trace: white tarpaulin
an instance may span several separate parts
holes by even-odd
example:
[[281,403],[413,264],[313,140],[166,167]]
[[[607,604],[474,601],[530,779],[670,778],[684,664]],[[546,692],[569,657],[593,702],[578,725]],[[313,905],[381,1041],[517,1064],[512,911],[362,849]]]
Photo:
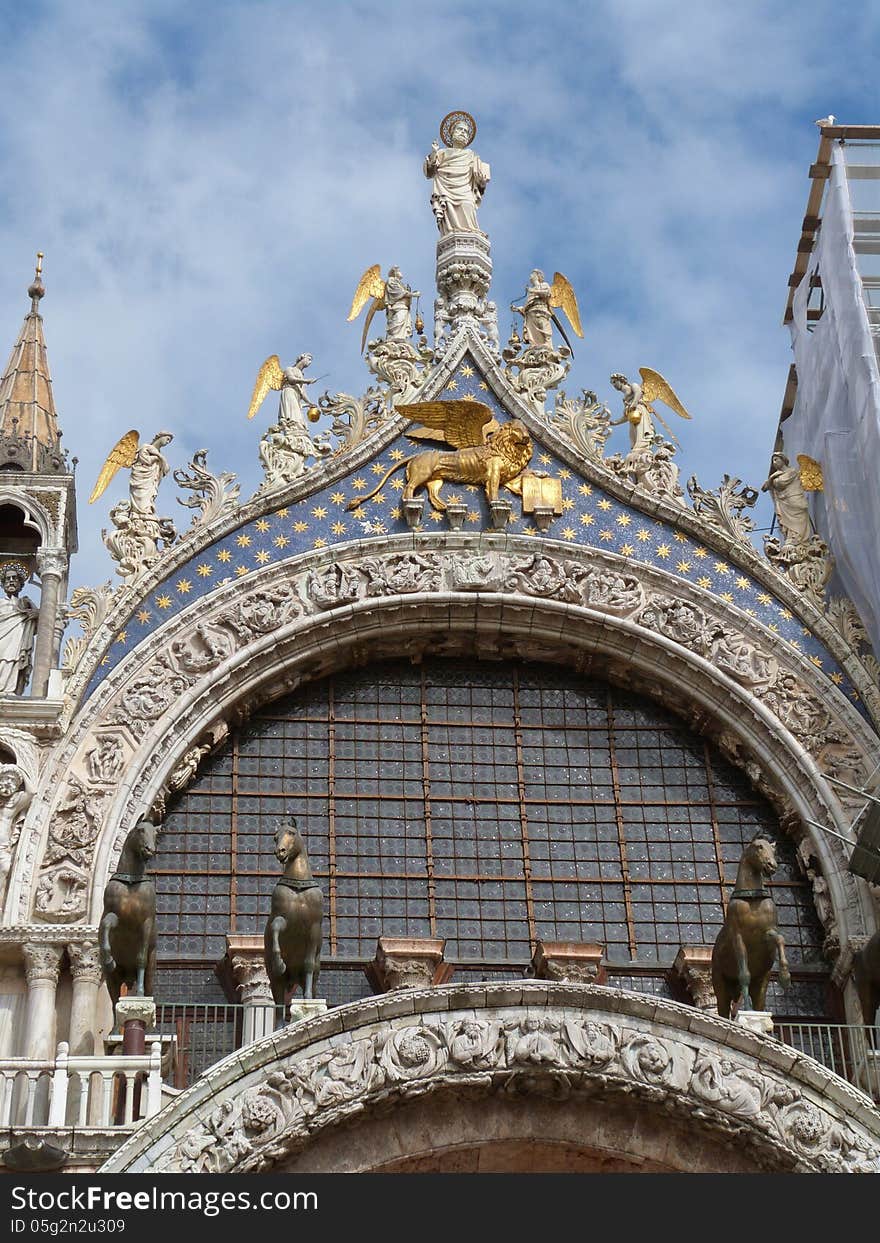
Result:
[[[797,454],[805,453],[821,464],[825,484],[824,499],[817,493],[813,516],[820,534],[830,547],[842,585],[856,605],[868,629],[875,652],[880,654],[880,378],[853,242],[853,220],[842,145],[835,142],[816,249],[793,299],[792,339],[798,382],[794,410],[782,427],[786,455],[794,465]],[[808,332],[806,311],[811,279],[816,273],[821,281],[825,311]]]

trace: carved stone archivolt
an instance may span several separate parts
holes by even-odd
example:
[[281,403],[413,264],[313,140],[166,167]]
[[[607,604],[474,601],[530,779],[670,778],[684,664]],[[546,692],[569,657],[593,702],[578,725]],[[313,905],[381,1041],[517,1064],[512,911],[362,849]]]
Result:
[[[451,546],[441,537],[419,536],[415,550],[381,540],[364,541],[343,557],[330,551],[267,569],[244,595],[240,583],[229,583],[152,635],[108,677],[45,768],[38,800],[22,830],[22,862],[14,868],[16,917],[71,921],[86,918],[94,885],[100,886],[124,835],[122,829],[173,788],[169,781],[177,765],[191,766],[206,730],[239,711],[239,705],[290,689],[351,659],[462,650],[462,641],[487,654],[571,662],[578,648],[634,651],[642,645],[653,674],[644,688],[673,707],[696,686],[694,657],[711,685],[708,702],[724,700],[735,686],[744,698],[720,729],[767,731],[761,712],[772,713],[815,763],[846,764],[861,781],[870,767],[870,732],[861,717],[839,697],[812,689],[817,679],[805,661],[763,626],[693,587],[611,554],[576,555],[575,550],[532,539],[485,535]],[[842,830],[849,826],[843,809],[809,777],[801,787],[811,792],[801,814]],[[738,762],[770,769],[783,766],[761,751],[780,744],[751,741]],[[831,900],[853,904],[848,933],[862,930],[861,898],[846,895],[842,879]],[[843,860],[832,863],[835,846],[816,847],[825,873],[845,871]],[[35,868],[36,835],[50,825],[42,860]],[[608,676],[630,678],[636,666],[631,655],[617,673],[610,663]],[[370,636],[364,654],[358,656],[360,628]],[[96,880],[93,867],[99,838],[102,863]],[[116,772],[126,773],[125,786],[115,793]],[[711,708],[696,723],[701,730],[717,709]],[[649,649],[658,642],[666,645],[662,654]],[[65,848],[76,837],[76,857]],[[786,797],[799,803],[792,785]]]
[[803,1172],[880,1172],[880,1117],[868,1098],[832,1074],[816,1079],[815,1063],[790,1048],[714,1016],[695,1014],[694,1008],[602,987],[536,983],[448,987],[408,991],[409,1010],[401,1015],[392,998],[353,1003],[257,1043],[214,1066],[188,1093],[148,1122],[106,1163],[101,1172],[257,1172],[284,1166],[330,1129],[347,1122],[353,1151],[357,1151],[357,1121],[418,1096],[423,1117],[430,1118],[432,1094],[455,1092],[491,1097],[538,1095],[567,1109],[583,1105],[613,1111],[618,1102],[635,1101],[659,1118],[677,1115],[699,1130],[732,1137],[751,1151],[758,1169]]

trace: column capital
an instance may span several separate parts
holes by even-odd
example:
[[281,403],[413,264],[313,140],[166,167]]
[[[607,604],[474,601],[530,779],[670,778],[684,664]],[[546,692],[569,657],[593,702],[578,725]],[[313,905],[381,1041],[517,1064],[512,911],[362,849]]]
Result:
[[712,981],[711,961],[712,957],[712,947],[689,945],[680,947],[673,964],[673,971],[679,978],[692,999],[694,1005],[700,1009],[714,1012],[718,1008]]
[[262,937],[237,934],[227,934],[227,959],[234,982],[244,1005],[272,1004],[272,992],[265,966],[263,941]]
[[454,969],[444,961],[445,940],[439,939],[379,936],[375,957],[365,968],[365,973],[376,994],[400,988],[423,988],[447,982]]
[[57,985],[64,946],[59,944],[27,942],[22,946],[27,981],[29,988],[38,982],[46,982]]
[[592,983],[605,984],[606,974],[602,964],[605,946],[594,943],[548,942],[536,941],[531,964],[536,978],[555,980],[568,983],[587,984]]
[[72,976],[75,982],[81,980],[94,984],[100,984],[104,978],[100,960],[98,945],[85,942],[73,942],[67,945],[67,952],[70,963]]
[[41,578],[48,576],[54,576],[62,578],[67,568],[68,560],[67,552],[62,548],[42,548],[37,550],[36,557],[36,566]]

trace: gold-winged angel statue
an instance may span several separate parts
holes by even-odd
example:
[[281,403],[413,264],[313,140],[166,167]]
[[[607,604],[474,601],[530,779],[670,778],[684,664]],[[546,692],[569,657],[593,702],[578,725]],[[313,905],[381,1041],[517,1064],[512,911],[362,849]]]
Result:
[[317,422],[320,416],[318,408],[310,404],[306,390],[308,386],[318,382],[318,378],[305,378],[304,371],[312,364],[312,356],[308,353],[302,353],[293,365],[282,368],[277,354],[268,357],[261,366],[256,379],[247,418],[252,419],[270,391],[281,391],[279,421],[284,429],[291,430],[295,425],[307,434],[303,410],[304,406],[310,421]]
[[576,295],[571,284],[563,274],[555,272],[552,285],[547,283],[542,270],[536,269],[531,272],[523,306],[511,305],[511,310],[523,315],[523,337],[528,346],[552,348],[552,324],[555,323],[568,347],[572,349],[571,343],[559,318],[555,313],[555,309],[562,309],[577,337],[584,338]]
[[628,421],[632,453],[650,447],[656,435],[652,419],[656,418],[677,446],[678,441],[666,422],[653,406],[653,401],[661,401],[682,418],[690,420],[691,416],[680,401],[672,388],[661,374],[648,367],[640,368],[641,384],[631,382],[621,373],[614,373],[610,378],[610,383],[623,395],[624,413],[620,419],[612,421],[611,426],[616,426]]
[[[374,264],[363,273],[355,292],[347,319],[349,323],[356,319],[368,301],[372,298],[372,303],[367,312],[362,333],[361,352],[365,350],[370,324],[377,311],[384,310],[386,315],[386,341],[408,341],[413,332],[412,301],[421,297],[420,292],[410,288],[403,280],[400,268],[396,266],[390,267],[386,278],[382,280],[379,264]],[[416,319],[416,330],[421,332],[424,326]]]
[[405,433],[415,441],[437,441],[452,446],[452,450],[430,449],[401,460],[386,473],[369,494],[354,497],[347,508],[354,509],[371,499],[399,468],[406,466],[406,482],[401,495],[402,500],[412,500],[417,489],[424,487],[434,508],[442,512],[447,507],[439,494],[444,481],[483,485],[489,501],[497,500],[499,488],[503,486],[516,493],[521,493],[520,477],[532,460],[533,446],[528,430],[522,420],[514,419],[499,425],[489,406],[481,402],[463,399],[396,405],[395,410],[417,424]]
[[173,434],[161,431],[149,442],[141,444],[138,430],[132,429],[122,436],[110,452],[100,472],[88,502],[93,503],[101,497],[118,471],[123,468],[130,468],[129,494],[132,514],[147,517],[155,517],[155,501],[161,481],[169,471],[169,465],[161,450],[173,440]]

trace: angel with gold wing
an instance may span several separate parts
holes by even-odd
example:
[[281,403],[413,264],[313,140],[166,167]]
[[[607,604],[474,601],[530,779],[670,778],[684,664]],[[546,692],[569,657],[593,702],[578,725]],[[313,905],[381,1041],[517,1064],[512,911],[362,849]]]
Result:
[[386,341],[408,341],[413,332],[413,322],[411,308],[413,300],[421,297],[420,292],[410,288],[403,280],[400,268],[396,266],[390,267],[385,281],[381,278],[379,265],[375,264],[364,272],[355,291],[348,317],[348,322],[355,320],[371,297],[372,303],[366,315],[362,336],[361,351],[365,349],[370,325],[376,312],[384,309],[386,316]]
[[499,488],[503,486],[516,493],[522,493],[520,477],[532,460],[533,446],[527,427],[518,418],[499,425],[488,406],[478,401],[463,399],[397,405],[395,409],[418,425],[407,431],[407,437],[417,441],[436,441],[452,446],[451,450],[430,449],[403,459],[397,463],[381,478],[371,493],[354,497],[348,505],[349,510],[358,508],[380,491],[392,474],[402,467],[406,467],[406,482],[401,494],[402,501],[411,500],[419,488],[425,487],[432,507],[441,512],[447,508],[439,493],[445,481],[468,485],[482,485],[490,502],[497,500]]
[[620,419],[612,421],[611,426],[616,426],[625,422],[629,423],[631,453],[637,453],[645,449],[649,450],[656,436],[653,419],[657,419],[677,446],[678,441],[666,422],[653,406],[653,401],[661,401],[681,417],[688,420],[692,417],[685,409],[672,388],[662,375],[649,367],[640,368],[641,384],[631,382],[621,373],[614,373],[610,378],[610,383],[623,395],[624,413]]
[[133,429],[120,438],[106,459],[89,499],[90,504],[99,499],[119,470],[123,468],[130,468],[129,494],[132,514],[147,517],[155,517],[155,502],[161,481],[169,472],[169,465],[161,450],[174,439],[171,433],[159,432],[151,442],[140,444],[139,432]]
[[551,325],[555,323],[570,350],[571,344],[559,318],[553,311],[560,307],[565,313],[573,330],[579,337],[584,338],[576,296],[570,283],[562,273],[555,272],[552,286],[547,283],[542,270],[534,269],[530,276],[524,304],[520,307],[511,303],[511,310],[523,316],[523,337],[528,346],[553,349]]
[[248,413],[249,420],[254,417],[269,391],[280,391],[279,423],[288,430],[295,425],[307,435],[303,409],[305,405],[310,421],[315,422],[320,418],[317,408],[309,404],[307,386],[318,382],[317,378],[305,378],[304,371],[312,364],[312,356],[308,353],[302,353],[294,364],[282,369],[278,355],[272,355],[262,364],[256,380]]

